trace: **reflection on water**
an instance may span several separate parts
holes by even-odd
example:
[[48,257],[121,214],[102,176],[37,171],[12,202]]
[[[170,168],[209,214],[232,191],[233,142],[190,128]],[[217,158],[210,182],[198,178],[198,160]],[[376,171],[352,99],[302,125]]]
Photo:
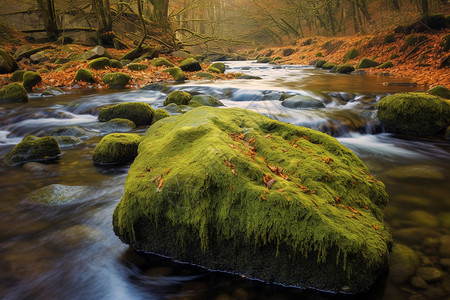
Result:
[[[376,103],[388,93],[424,88],[384,85],[386,81],[398,83],[404,80],[381,77],[371,77],[333,74],[307,67],[262,65],[249,62],[228,63],[229,71],[261,76],[262,80],[245,80],[206,82],[198,82],[169,86],[164,91],[132,90],[73,90],[68,94],[48,98],[32,97],[30,104],[2,104],[0,111],[0,155],[4,155],[27,134],[48,135],[57,126],[79,126],[95,134],[83,139],[81,144],[63,149],[63,154],[57,161],[47,164],[33,163],[12,167],[0,162],[0,287],[0,299],[300,299],[421,299],[445,297],[450,277],[446,271],[450,266],[446,252],[441,247],[450,234],[450,200],[448,196],[450,172],[450,144],[439,137],[424,139],[396,136],[384,133],[376,117]],[[208,271],[198,267],[173,262],[169,259],[154,255],[135,252],[119,241],[112,231],[111,216],[121,197],[128,167],[100,168],[92,164],[92,152],[102,135],[96,116],[102,105],[131,101],[142,101],[160,109],[168,92],[177,89],[213,95],[218,98],[228,107],[239,107],[254,110],[278,120],[312,128],[331,134],[357,154],[377,177],[385,183],[391,202],[385,212],[396,242],[406,245],[414,250],[420,257],[421,265],[443,272],[441,278],[428,282],[420,290],[409,282],[395,283],[391,275],[382,277],[372,290],[365,296],[332,295],[306,290],[266,284],[235,275]],[[36,190],[52,184],[85,187],[69,203],[52,206],[38,203],[31,196]],[[312,96],[322,101],[326,108],[315,110],[298,110],[284,107],[279,100],[282,92]],[[134,131],[140,133],[146,132],[142,126]]]

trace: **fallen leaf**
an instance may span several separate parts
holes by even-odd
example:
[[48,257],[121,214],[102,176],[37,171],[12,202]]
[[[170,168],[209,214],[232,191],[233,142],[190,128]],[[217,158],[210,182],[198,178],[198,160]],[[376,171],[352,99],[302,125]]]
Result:
[[170,173],[170,168],[168,168],[165,173],[166,175]]
[[161,177],[161,179],[159,181],[157,189],[159,189],[163,186],[164,180],[165,179]]
[[261,197],[263,200],[267,200],[265,196],[263,195],[261,195]]
[[278,189],[277,192],[284,192],[286,190],[282,189]]

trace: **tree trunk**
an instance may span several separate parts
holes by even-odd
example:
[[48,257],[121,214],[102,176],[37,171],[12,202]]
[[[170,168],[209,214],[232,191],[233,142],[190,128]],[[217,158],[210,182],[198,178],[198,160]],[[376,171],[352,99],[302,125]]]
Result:
[[56,11],[55,9],[54,0],[37,0],[38,7],[41,12],[42,16],[44,19],[44,26],[47,34],[47,38],[50,40],[55,40],[57,39],[59,35],[59,31],[57,21]]
[[103,45],[112,46],[114,45],[113,41],[114,35],[112,32],[112,22],[110,4],[109,0],[92,0],[92,4],[97,17],[97,41],[99,45]]
[[400,10],[400,6],[397,0],[392,0],[391,2],[394,9],[396,10]]
[[423,16],[428,16],[429,14],[429,5],[428,0],[422,0],[420,1],[421,9]]
[[165,25],[169,24],[168,17],[169,0],[150,0],[150,4],[151,3],[153,7],[153,11],[152,20],[164,26]]
[[351,12],[353,20],[354,27],[355,33],[356,34],[360,31],[359,28],[357,17],[357,15],[356,4],[354,2],[350,1],[349,3],[351,8]]

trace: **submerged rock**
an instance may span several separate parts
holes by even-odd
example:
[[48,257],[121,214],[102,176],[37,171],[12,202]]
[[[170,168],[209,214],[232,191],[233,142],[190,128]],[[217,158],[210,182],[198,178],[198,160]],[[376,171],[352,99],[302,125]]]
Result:
[[207,106],[211,106],[215,107],[220,106],[224,106],[224,104],[220,101],[209,95],[197,95],[193,97],[190,103],[195,102],[201,105]]
[[137,155],[137,150],[142,138],[139,134],[113,133],[104,137],[94,149],[93,158],[94,163],[99,164],[118,164],[131,162]]
[[80,199],[79,195],[87,190],[87,188],[82,186],[72,186],[56,184],[51,184],[53,185],[46,186],[32,193],[31,200],[37,203],[48,205],[56,205],[69,204],[75,202]]
[[437,133],[444,130],[450,123],[450,103],[440,97],[423,93],[402,93],[385,97],[377,103],[378,112],[378,116],[380,120],[385,126],[388,131],[396,133],[412,134],[417,135],[428,135]]
[[15,82],[8,85],[0,89],[0,102],[3,101],[24,102],[28,102],[28,95],[26,89],[19,83]]
[[321,101],[312,97],[308,96],[301,95],[297,95],[287,99],[282,102],[282,106],[289,108],[308,109],[313,109],[324,108],[325,106]]
[[114,118],[107,122],[101,124],[100,129],[101,132],[104,133],[125,132],[129,131],[135,128],[136,128],[136,126],[134,122],[130,120],[121,118]]
[[61,154],[61,150],[57,141],[54,137],[43,137],[39,138],[34,136],[28,136],[23,139],[23,141],[16,145],[13,150],[6,154],[6,160],[10,165],[14,165],[31,161],[40,161],[49,160],[53,159],[57,157]]
[[81,141],[78,137],[70,136],[55,136],[55,138],[61,148],[66,147],[74,146],[80,144],[81,142]]
[[164,119],[151,126],[139,147],[139,153],[128,173],[124,196],[116,208],[113,217],[114,230],[121,240],[139,250],[158,253],[212,269],[230,271],[267,281],[339,292],[344,285],[347,291],[358,292],[368,289],[388,266],[388,254],[392,241],[389,230],[383,220],[382,210],[388,199],[382,183],[374,179],[356,155],[333,138],[325,134],[305,128],[279,122],[248,110],[199,107],[185,114]]
[[419,256],[415,251],[408,247],[404,245],[397,243],[392,250],[390,270],[390,278],[397,284],[401,284],[407,282],[415,273],[420,264],[420,260]]
[[120,118],[129,120],[133,122],[136,126],[143,125],[150,125],[152,121],[154,110],[149,104],[141,102],[129,102],[125,103],[121,103],[116,105],[101,108],[98,117],[99,121],[104,122],[109,121],[113,119]]
[[81,127],[77,126],[68,126],[64,127],[60,127],[56,128],[52,131],[50,135],[52,136],[56,136],[65,137],[63,136],[76,137],[82,139],[84,139],[89,138],[97,134],[95,132],[89,131]]

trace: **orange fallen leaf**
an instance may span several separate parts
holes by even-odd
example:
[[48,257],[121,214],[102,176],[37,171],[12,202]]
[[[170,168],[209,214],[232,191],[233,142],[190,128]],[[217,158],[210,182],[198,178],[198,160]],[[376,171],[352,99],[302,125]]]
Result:
[[163,186],[164,180],[165,179],[161,177],[161,179],[159,181],[157,189],[159,189]]
[[166,175],[170,173],[170,168],[168,168],[165,173]]
[[373,227],[375,230],[378,230],[379,228],[378,224],[374,224]]
[[278,189],[277,192],[284,192],[284,189]]
[[261,197],[263,200],[267,200],[265,196],[263,195],[261,195]]

